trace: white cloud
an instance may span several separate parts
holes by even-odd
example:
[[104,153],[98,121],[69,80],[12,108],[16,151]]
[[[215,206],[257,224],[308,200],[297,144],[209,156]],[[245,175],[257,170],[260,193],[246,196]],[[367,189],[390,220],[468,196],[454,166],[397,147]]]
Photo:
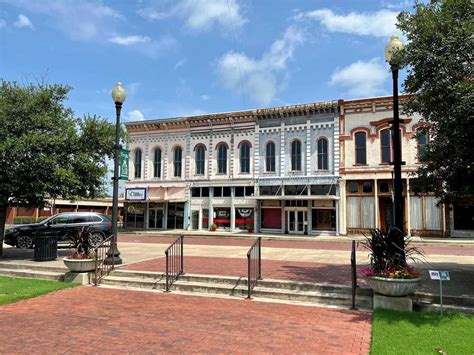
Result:
[[233,28],[239,28],[247,21],[244,16],[240,4],[235,0],[180,0],[168,9],[158,9],[151,7],[141,9],[137,11],[138,14],[149,21],[155,21],[164,19],[170,17],[178,17],[183,19],[188,30],[204,31],[208,30],[215,26],[218,26],[229,30],[231,25],[230,17],[232,21]]
[[148,43],[151,41],[150,37],[138,35],[132,35],[128,36],[116,36],[109,38],[109,42],[111,42],[120,45],[127,46],[137,44]]
[[296,21],[306,19],[318,21],[330,32],[340,32],[366,36],[387,37],[395,33],[400,35],[400,31],[395,27],[397,11],[381,10],[376,12],[364,13],[353,12],[343,15],[337,14],[329,9],[320,9],[299,14],[295,16]]
[[143,121],[144,119],[144,115],[137,109],[127,112],[126,117],[126,121]]
[[6,26],[6,21],[2,19],[0,19],[0,29]]
[[176,70],[181,67],[186,63],[186,59],[184,58],[180,60],[174,65],[173,70]]
[[201,95],[201,99],[204,101],[207,101],[211,98],[209,97],[211,96],[205,94]]
[[330,84],[336,86],[344,88],[351,97],[363,97],[388,94],[383,88],[383,85],[389,77],[388,68],[379,58],[374,58],[368,61],[357,61],[345,67],[336,69],[332,74]]
[[34,30],[35,29],[30,19],[26,16],[22,14],[21,13],[18,17],[17,21],[14,22],[13,25],[18,28],[28,28],[32,30]]
[[88,41],[107,38],[114,34],[117,22],[125,19],[120,13],[108,6],[102,4],[102,2],[86,0],[43,0],[39,1],[23,0],[1,0],[17,8],[24,9],[31,13],[40,14],[44,15],[50,18],[49,23],[54,27],[59,29],[73,40]]
[[[226,88],[233,90],[242,94],[242,87],[246,97],[260,105],[268,105],[273,100],[275,96],[281,89],[279,82],[280,76],[285,73],[289,62],[293,57],[294,52],[297,46],[304,42],[305,39],[303,33],[295,27],[289,26],[281,38],[275,41],[267,51],[259,59],[251,58],[242,53],[228,52],[218,59],[217,68],[217,73],[220,79]],[[242,75],[242,84],[240,77]]]
[[138,82],[133,82],[129,84],[128,84],[126,89],[127,89],[128,94],[131,96],[136,94],[141,84]]

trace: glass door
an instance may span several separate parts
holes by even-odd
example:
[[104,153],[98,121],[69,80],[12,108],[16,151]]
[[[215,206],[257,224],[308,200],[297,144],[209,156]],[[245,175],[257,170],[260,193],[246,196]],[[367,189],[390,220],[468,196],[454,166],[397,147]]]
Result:
[[307,223],[307,211],[299,210],[290,210],[292,211],[287,211],[288,231],[291,235],[291,233],[296,234],[304,234],[305,232],[305,227]]
[[296,232],[299,233],[304,233],[306,220],[306,211],[297,211],[297,228]]
[[148,227],[150,229],[162,229],[163,227],[163,221],[164,213],[162,208],[154,208],[149,210]]

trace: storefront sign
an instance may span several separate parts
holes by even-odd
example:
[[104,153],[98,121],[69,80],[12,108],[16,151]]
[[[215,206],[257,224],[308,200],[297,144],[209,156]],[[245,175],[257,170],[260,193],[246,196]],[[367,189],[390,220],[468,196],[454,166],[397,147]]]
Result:
[[129,178],[129,151],[125,149],[120,149],[119,154],[119,179],[122,180],[128,180]]
[[129,188],[125,190],[125,199],[128,200],[132,200],[139,201],[146,200],[146,188]]

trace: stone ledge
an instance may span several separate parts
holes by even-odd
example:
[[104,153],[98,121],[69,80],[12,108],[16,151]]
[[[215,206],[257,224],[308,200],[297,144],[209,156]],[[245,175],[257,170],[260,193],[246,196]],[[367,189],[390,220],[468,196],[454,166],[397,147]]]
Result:
[[374,293],[373,304],[373,309],[380,309],[378,308],[386,309],[402,311],[406,311],[413,312],[413,303],[412,299],[408,296],[404,296],[396,297],[386,296]]

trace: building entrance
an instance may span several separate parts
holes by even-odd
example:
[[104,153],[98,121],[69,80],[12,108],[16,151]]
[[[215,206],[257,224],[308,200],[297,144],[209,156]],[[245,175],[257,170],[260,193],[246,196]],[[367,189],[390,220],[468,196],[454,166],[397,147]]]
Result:
[[290,211],[286,211],[287,215],[287,227],[288,233],[293,234],[304,234],[307,228],[307,210],[288,210]]
[[151,208],[149,209],[148,228],[151,229],[163,229],[164,223],[163,225],[164,217],[164,212],[163,208]]

